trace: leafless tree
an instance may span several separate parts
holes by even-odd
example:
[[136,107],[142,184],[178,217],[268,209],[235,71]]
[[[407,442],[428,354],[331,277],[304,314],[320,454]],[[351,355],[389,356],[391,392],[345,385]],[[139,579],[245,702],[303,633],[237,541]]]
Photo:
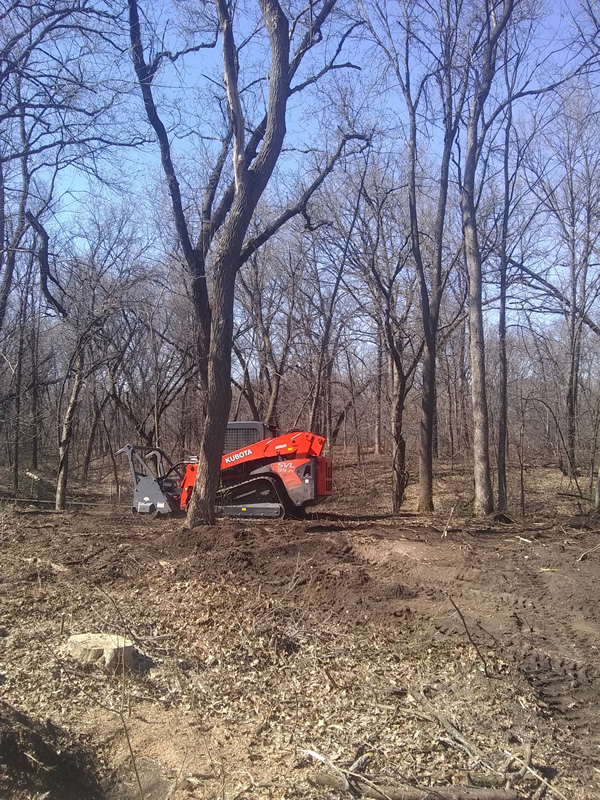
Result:
[[473,54],[477,60],[471,99],[468,107],[466,136],[461,187],[461,205],[465,250],[469,276],[469,323],[471,366],[471,388],[473,419],[473,445],[475,490],[474,509],[476,514],[482,515],[492,512],[493,502],[489,450],[489,425],[485,365],[485,336],[483,318],[482,260],[477,221],[477,187],[476,174],[483,143],[482,134],[486,128],[482,121],[485,105],[490,92],[497,67],[498,48],[500,39],[508,24],[514,8],[514,0],[503,0],[499,3],[490,0],[486,5],[481,26],[474,32],[478,53]]
[[[139,137],[125,133],[117,135],[111,127],[125,93],[112,69],[118,46],[112,45],[107,53],[107,43],[113,38],[106,32],[113,26],[113,18],[108,5],[88,0],[66,0],[32,3],[25,0],[14,0],[0,11],[0,329],[3,325],[19,253],[33,245],[27,238],[31,226],[37,229],[38,247],[43,249],[44,216],[53,199],[60,174],[67,168],[97,175],[103,158],[115,146],[135,146],[142,141]],[[56,296],[51,292],[43,258],[39,260],[41,289],[49,305],[57,310]]]
[[234,349],[242,374],[234,383],[246,401],[254,418],[262,420],[277,427],[279,423],[279,403],[286,374],[289,369],[293,343],[299,332],[299,326],[296,318],[299,291],[306,260],[306,254],[298,237],[273,237],[268,244],[250,258],[239,274],[238,285],[239,326],[234,339]]
[[546,126],[537,156],[529,162],[533,190],[546,211],[548,223],[556,231],[555,244],[555,276],[548,281],[558,289],[550,295],[550,300],[565,300],[558,309],[565,317],[568,344],[568,367],[565,380],[567,463],[566,468],[571,478],[577,474],[577,426],[583,334],[586,326],[584,322],[600,293],[600,283],[596,268],[600,251],[600,195],[598,191],[600,176],[600,155],[597,145],[598,138],[594,112],[595,104],[587,91],[576,92],[572,91],[552,128]]
[[418,276],[412,266],[410,240],[410,223],[402,209],[402,172],[384,161],[374,164],[362,178],[358,187],[359,205],[355,230],[349,250],[349,260],[355,273],[359,275],[367,291],[361,291],[361,298],[368,298],[368,310],[374,322],[380,324],[386,355],[389,360],[391,408],[392,454],[392,508],[395,513],[402,506],[408,481],[404,427],[405,402],[423,353],[423,338],[415,327],[415,316],[418,312],[417,289]]
[[[230,380],[235,278],[241,266],[274,232],[303,208],[334,166],[350,136],[345,136],[331,156],[325,158],[313,179],[278,217],[265,225],[259,234],[246,238],[254,212],[276,166],[285,139],[287,99],[342,65],[340,57],[348,31],[341,33],[331,55],[314,73],[302,74],[300,70],[308,53],[328,35],[327,28],[336,0],[323,0],[288,17],[276,0],[259,0],[261,18],[256,20],[248,42],[236,28],[235,5],[224,0],[215,0],[215,14],[204,18],[206,28],[213,28],[206,41],[171,52],[160,46],[154,53],[144,43],[138,0],[129,0],[129,24],[132,58],[148,118],[160,146],[162,166],[167,181],[177,235],[192,282],[192,293],[199,331],[198,343],[200,371],[206,391],[206,418],[201,444],[196,486],[188,516],[188,525],[214,521],[214,501],[219,481],[219,468],[231,400]],[[154,79],[166,61],[176,62],[192,51],[214,47],[220,35],[225,93],[222,104],[228,126],[204,189],[199,233],[194,243],[182,196],[168,130],[161,118],[155,97]],[[253,87],[265,85],[265,75],[255,76],[245,86],[241,78],[244,50],[252,44],[263,48],[269,57],[268,94],[257,115],[251,114],[258,98]],[[231,153],[233,176],[224,169]],[[210,288],[206,267],[210,255]]]
[[136,303],[140,264],[137,260],[143,256],[145,246],[135,242],[131,225],[127,226],[123,217],[113,214],[79,219],[79,238],[51,245],[53,271],[60,276],[69,310],[68,316],[62,320],[55,319],[47,323],[52,342],[59,387],[55,410],[58,435],[58,452],[56,508],[61,510],[65,506],[72,448],[82,398],[87,391],[100,383],[108,384],[121,374],[132,344],[132,336],[128,336],[128,320]]
[[[386,70],[390,71],[402,96],[408,119],[406,193],[410,215],[411,251],[418,277],[424,342],[422,373],[419,506],[422,511],[433,511],[433,472],[436,381],[436,355],[441,303],[447,270],[452,263],[452,256],[447,251],[445,231],[450,181],[451,160],[469,82],[469,64],[465,31],[466,13],[461,4],[414,2],[392,3],[377,0],[363,6],[371,35],[384,55]],[[441,151],[436,159],[426,148],[432,124],[441,128]]]

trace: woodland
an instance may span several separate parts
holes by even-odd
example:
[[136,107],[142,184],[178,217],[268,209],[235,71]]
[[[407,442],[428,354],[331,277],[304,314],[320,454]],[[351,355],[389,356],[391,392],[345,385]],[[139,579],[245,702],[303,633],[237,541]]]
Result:
[[[0,0],[0,800],[327,800],[366,797],[388,800],[595,800],[600,796],[600,571],[600,491],[600,6],[590,0]],[[333,492],[301,518],[214,518],[227,421],[251,419],[325,436],[333,465]],[[187,518],[131,514],[131,488],[123,445],[159,447],[175,458],[197,456],[197,478]]]
[[46,483],[58,511],[84,488],[119,490],[125,466],[115,453],[127,440],[199,456],[199,476],[189,522],[211,522],[226,421],[249,418],[325,434],[333,451],[384,456],[391,470],[390,509],[401,509],[409,482],[418,487],[418,510],[435,510],[437,464],[468,467],[473,485],[471,509],[476,516],[509,508],[525,510],[523,493],[507,491],[507,470],[552,465],[561,469],[584,508],[595,508],[599,454],[600,396],[598,385],[600,189],[599,12],[593,0],[561,4],[512,0],[279,0],[151,3],[140,0],[4,0],[0,6],[0,349],[0,456],[5,494],[19,497]]

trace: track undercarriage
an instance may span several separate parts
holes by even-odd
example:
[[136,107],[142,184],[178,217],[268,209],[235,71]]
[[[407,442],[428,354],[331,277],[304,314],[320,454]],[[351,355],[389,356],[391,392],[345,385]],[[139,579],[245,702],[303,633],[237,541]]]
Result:
[[278,518],[288,515],[295,515],[299,512],[290,513],[275,479],[264,476],[259,476],[228,487],[222,487],[217,494],[216,509],[217,515],[238,517],[245,516]]

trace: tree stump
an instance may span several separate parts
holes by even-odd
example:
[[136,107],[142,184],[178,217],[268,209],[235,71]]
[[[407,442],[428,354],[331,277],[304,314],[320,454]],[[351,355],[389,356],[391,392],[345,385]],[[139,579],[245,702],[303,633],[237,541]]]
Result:
[[132,669],[134,662],[134,647],[132,642],[119,635],[104,633],[83,633],[70,636],[67,645],[69,653],[75,658],[85,663],[103,661],[106,668],[114,671],[118,666],[123,664]]

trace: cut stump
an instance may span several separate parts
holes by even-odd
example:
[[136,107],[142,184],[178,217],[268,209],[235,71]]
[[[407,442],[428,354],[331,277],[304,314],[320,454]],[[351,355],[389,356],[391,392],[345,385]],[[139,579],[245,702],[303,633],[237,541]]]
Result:
[[85,663],[103,661],[106,668],[112,670],[116,669],[119,664],[132,668],[134,664],[134,647],[132,642],[120,635],[104,633],[83,633],[70,636],[67,645],[69,653],[75,658]]

